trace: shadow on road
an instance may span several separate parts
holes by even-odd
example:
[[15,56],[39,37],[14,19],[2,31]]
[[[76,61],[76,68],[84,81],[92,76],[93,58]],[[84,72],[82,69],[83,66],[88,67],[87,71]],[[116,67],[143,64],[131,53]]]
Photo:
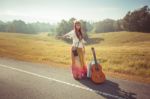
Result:
[[96,93],[99,94],[107,99],[119,99],[117,98],[121,99],[119,98],[128,99],[136,99],[136,94],[134,93],[127,92],[120,89],[117,83],[115,83],[109,80],[106,80],[106,82],[102,84],[98,85],[93,83],[90,79],[86,78],[86,79],[79,80],[79,82],[91,89],[96,90]]

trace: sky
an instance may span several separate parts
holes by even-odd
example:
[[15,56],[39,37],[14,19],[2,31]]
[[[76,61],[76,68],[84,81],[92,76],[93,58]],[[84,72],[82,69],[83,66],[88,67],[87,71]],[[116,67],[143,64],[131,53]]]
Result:
[[22,20],[28,23],[29,22],[38,22],[36,21],[43,22],[56,23],[62,20],[63,19],[68,20],[73,17],[77,19],[81,19],[92,22],[97,21],[98,21],[109,18],[112,19],[116,19],[114,20],[120,19],[124,17],[128,11],[134,11],[132,10],[138,9],[146,5],[148,5],[150,8],[150,0],[0,0],[0,20],[4,21],[4,22],[8,21],[17,20]]

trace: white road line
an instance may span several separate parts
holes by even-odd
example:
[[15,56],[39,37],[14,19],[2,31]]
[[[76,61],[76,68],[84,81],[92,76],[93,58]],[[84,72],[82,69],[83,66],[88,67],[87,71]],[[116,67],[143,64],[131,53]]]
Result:
[[126,99],[118,96],[117,96],[107,93],[95,90],[91,89],[92,88],[84,87],[79,85],[73,84],[59,80],[52,78],[41,75],[31,72],[26,71],[21,69],[16,68],[1,64],[0,63],[0,67],[2,67],[14,70],[24,73],[28,74],[42,78],[43,78],[53,81],[61,83],[72,86],[78,88],[93,92],[106,96],[112,97],[118,99]]

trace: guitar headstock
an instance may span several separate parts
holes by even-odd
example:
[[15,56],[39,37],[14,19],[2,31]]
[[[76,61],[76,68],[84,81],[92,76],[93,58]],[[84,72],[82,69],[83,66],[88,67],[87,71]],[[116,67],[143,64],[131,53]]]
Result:
[[94,47],[91,47],[91,50],[94,50]]

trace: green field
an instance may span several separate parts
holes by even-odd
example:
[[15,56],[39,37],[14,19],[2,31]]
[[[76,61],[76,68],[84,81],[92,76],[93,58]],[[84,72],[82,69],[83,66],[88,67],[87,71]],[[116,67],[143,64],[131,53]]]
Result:
[[[111,32],[113,33],[109,33],[89,34],[90,40],[92,43],[86,45],[86,55],[87,65],[92,58],[91,47],[95,47],[96,52],[98,60],[100,61],[103,67],[104,72],[114,74],[115,76],[122,75],[122,76],[130,79],[135,78],[137,77],[138,81],[146,82],[150,82],[150,35],[149,33],[127,32]],[[36,35],[31,34],[9,33],[0,33],[0,56],[2,57],[6,57],[33,62],[37,62],[51,64],[65,67],[69,67],[71,63],[70,49],[71,45],[67,43],[52,36],[47,36],[47,33],[36,34]]]

